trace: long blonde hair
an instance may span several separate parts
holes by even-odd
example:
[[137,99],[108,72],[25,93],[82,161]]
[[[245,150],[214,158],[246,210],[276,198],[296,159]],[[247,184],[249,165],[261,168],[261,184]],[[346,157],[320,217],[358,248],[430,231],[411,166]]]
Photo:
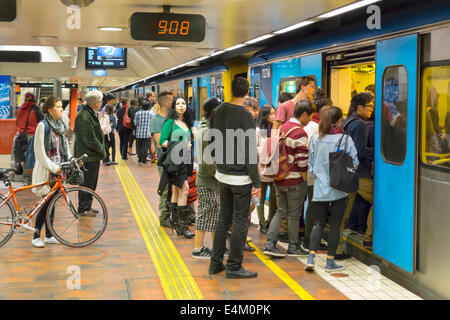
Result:
[[157,103],[155,103],[152,108],[152,109],[155,113],[159,113],[160,109],[160,105]]

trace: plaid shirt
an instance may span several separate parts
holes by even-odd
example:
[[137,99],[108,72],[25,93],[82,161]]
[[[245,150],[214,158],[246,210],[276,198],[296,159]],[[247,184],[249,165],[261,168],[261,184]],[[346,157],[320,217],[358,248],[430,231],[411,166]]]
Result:
[[136,127],[136,138],[140,138],[141,139],[146,138],[150,138],[151,135],[150,130],[150,125],[152,117],[151,111],[147,110],[139,110],[135,115],[134,119],[134,123]]

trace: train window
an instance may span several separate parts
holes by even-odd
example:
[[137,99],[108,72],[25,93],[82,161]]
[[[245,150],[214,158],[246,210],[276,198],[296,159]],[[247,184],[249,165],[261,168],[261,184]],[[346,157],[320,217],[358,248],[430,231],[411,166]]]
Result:
[[349,65],[336,67],[331,68],[330,79],[330,97],[334,105],[339,106],[343,111],[344,115],[347,115],[350,104],[351,98],[355,95],[362,92],[374,91],[375,77],[375,63],[366,63],[362,64]]
[[406,156],[407,142],[407,109],[408,87],[408,76],[405,66],[394,66],[385,68],[382,80],[383,85],[382,90],[382,100],[381,139],[381,153],[385,162],[400,165],[404,162]]
[[441,167],[450,168],[450,73],[450,65],[443,65],[430,67],[423,69],[422,82],[422,86],[421,117],[422,121],[421,130],[421,158],[422,162],[431,165]]

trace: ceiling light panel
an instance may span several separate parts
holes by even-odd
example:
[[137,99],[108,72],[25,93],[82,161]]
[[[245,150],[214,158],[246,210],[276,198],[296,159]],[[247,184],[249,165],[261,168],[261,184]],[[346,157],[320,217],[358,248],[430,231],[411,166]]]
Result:
[[276,34],[280,34],[284,33],[300,28],[308,25],[314,23],[314,21],[308,20],[293,25],[280,30],[273,32]]
[[328,18],[342,14],[359,8],[365,6],[381,1],[382,0],[363,0],[365,1],[360,1],[343,7],[329,12],[321,15],[320,14],[319,18]]
[[246,44],[251,44],[259,42],[265,40],[274,36],[273,34],[267,34],[249,41],[246,42]]
[[240,44],[236,45],[226,49],[223,50],[227,51],[231,51],[245,46],[245,44]]

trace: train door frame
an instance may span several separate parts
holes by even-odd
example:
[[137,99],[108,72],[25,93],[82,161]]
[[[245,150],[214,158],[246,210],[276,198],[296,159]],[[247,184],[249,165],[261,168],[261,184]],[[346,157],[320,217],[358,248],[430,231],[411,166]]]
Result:
[[[376,119],[375,126],[375,148],[374,157],[375,161],[374,188],[373,252],[377,255],[409,273],[414,274],[416,270],[417,252],[417,211],[418,205],[417,200],[418,184],[418,134],[419,130],[418,117],[418,88],[420,74],[419,63],[419,35],[415,33],[377,41],[376,60],[377,67],[376,74],[376,96],[375,105]],[[385,85],[388,81],[383,78],[389,68],[405,68],[406,80],[406,96],[407,106],[406,121],[405,154],[401,164],[397,161],[390,161],[383,152],[383,131],[385,131],[381,126],[385,110],[382,106],[388,106],[385,102]],[[395,216],[382,215],[387,207],[395,211]],[[383,237],[377,237],[376,230],[381,224],[383,228]],[[396,176],[394,180],[386,181],[389,176]],[[385,239],[396,243],[389,245]],[[401,91],[399,87],[397,93],[399,97]],[[390,220],[390,224],[384,224]],[[396,228],[392,229],[395,224]]]

